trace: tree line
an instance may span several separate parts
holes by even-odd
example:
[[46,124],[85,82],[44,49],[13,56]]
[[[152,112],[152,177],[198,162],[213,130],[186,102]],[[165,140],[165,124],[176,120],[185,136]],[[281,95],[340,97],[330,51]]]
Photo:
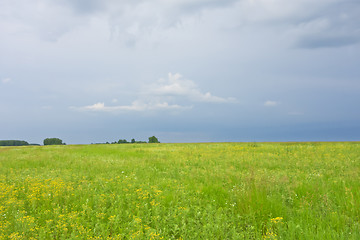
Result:
[[160,142],[157,137],[153,136],[148,138],[149,139],[148,142],[144,141],[136,141],[133,137],[130,142],[125,139],[119,139],[118,141],[102,143],[93,143],[96,144],[127,144],[144,143],[160,143]]
[[[30,144],[26,141],[20,140],[0,140],[0,146],[20,146],[37,145],[41,145],[39,144]],[[133,138],[129,143],[126,139],[120,139],[117,141],[111,142],[112,145],[113,144],[123,144],[132,143],[130,144],[139,143],[160,143],[158,139],[154,136],[148,138],[148,142],[144,141],[137,141]],[[46,145],[67,145],[61,139],[57,138],[47,138],[43,140],[43,144]],[[105,142],[107,143],[95,143],[98,144],[110,144],[109,142]]]
[[[20,140],[0,140],[0,146],[26,146],[33,145],[38,146],[41,144],[33,144],[35,143],[30,144],[26,141]],[[63,143],[61,139],[57,138],[45,138],[43,142],[44,145],[65,145],[67,144]]]
[[28,142],[20,140],[0,140],[0,146],[24,146],[31,145]]

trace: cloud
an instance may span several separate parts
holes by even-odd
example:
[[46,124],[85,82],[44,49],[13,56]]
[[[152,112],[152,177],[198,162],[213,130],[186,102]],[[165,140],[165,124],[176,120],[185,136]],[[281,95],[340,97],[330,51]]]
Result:
[[136,101],[135,101],[130,105],[107,106],[106,107],[104,103],[100,102],[92,105],[79,108],[71,107],[73,109],[77,110],[94,111],[111,112],[132,111],[138,111],[159,110],[183,110],[188,109],[193,107],[186,107],[174,104],[172,105],[166,102],[152,102],[146,103],[138,100]]
[[354,35],[350,35],[325,36],[321,34],[316,34],[318,35],[307,36],[302,38],[298,40],[296,46],[300,48],[306,48],[310,49],[321,48],[334,48],[341,47],[349,45],[352,45],[357,43],[360,42],[360,35],[358,36]]
[[203,11],[210,9],[222,9],[231,6],[240,0],[225,0],[221,1],[213,0],[179,0],[169,1],[159,0],[143,1],[115,1],[108,4],[106,13],[108,18],[111,34],[111,39],[120,41],[129,47],[133,47],[137,45],[137,43],[143,41],[155,43],[169,37],[169,31],[176,29],[179,30],[179,29],[183,30],[187,21],[201,21],[200,17]]
[[5,84],[6,84],[12,81],[12,79],[10,78],[4,78],[0,81]]
[[[92,105],[81,107],[71,107],[71,109],[85,111],[119,112],[123,111],[138,111],[136,112],[147,111],[172,110],[185,110],[192,109],[194,103],[236,103],[236,98],[225,98],[212,95],[210,92],[203,93],[193,81],[185,79],[178,73],[174,74],[170,73],[168,75],[168,79],[160,79],[154,84],[144,87],[144,89],[138,93],[138,98],[129,105],[112,105],[108,106],[103,102],[99,102]],[[119,100],[113,98],[112,104],[116,104]]]
[[317,1],[305,0],[297,0],[293,1],[281,0],[259,0],[255,1],[251,0],[242,0],[233,6],[233,11],[223,17],[229,20],[225,24],[237,24],[237,29],[250,28],[254,30],[264,27],[273,31],[279,31],[279,36],[287,38],[288,36],[291,45],[297,48],[313,49],[320,48],[336,48],[356,44],[360,42],[360,2],[347,0],[321,0]]
[[[136,9],[140,9],[143,7],[149,8],[161,12],[171,9],[179,9],[183,12],[195,12],[203,9],[210,8],[214,8],[223,7],[231,4],[240,0],[224,0],[220,1],[216,0],[174,0],[170,1],[158,0],[152,0],[148,1],[142,0],[135,1],[131,0],[114,1],[92,0],[60,0],[62,3],[67,5],[71,8],[78,13],[90,13],[98,11],[105,11],[114,10],[119,13],[124,12],[124,10]],[[143,14],[147,14],[144,11]]]
[[57,41],[66,34],[81,27],[89,24],[97,18],[101,18],[108,22],[109,29],[117,38],[122,39],[126,42],[137,41],[137,37],[142,37],[154,31],[177,27],[183,18],[196,15],[204,9],[225,7],[239,0],[225,0],[221,1],[213,0],[178,0],[174,1],[154,0],[147,1],[141,0],[136,1],[126,0],[119,1],[111,0],[107,1],[97,0],[59,0],[55,1],[47,0],[38,0],[34,2],[30,2],[25,0],[13,0],[2,4],[0,11],[0,26],[8,28],[9,31],[18,34],[27,34],[31,33],[46,41]]
[[[5,3],[0,10],[0,28],[13,35],[21,34],[26,36],[30,33],[34,34],[46,41],[57,41],[69,32],[73,32],[99,22],[105,23],[104,27],[112,40],[118,40],[127,46],[134,47],[139,41],[156,42],[167,38],[170,29],[183,29],[187,21],[191,22],[190,27],[194,26],[194,22],[201,24],[206,29],[216,30],[219,24],[225,28],[237,26],[257,27],[261,25],[271,25],[273,30],[280,25],[285,26],[292,36],[296,47],[302,48],[339,47],[360,42],[360,5],[357,1],[323,0],[314,1],[308,0],[289,1],[283,0],[274,0],[270,1],[262,0],[255,1],[251,0],[179,0],[167,1],[163,0],[137,1],[126,0],[120,1],[111,0],[107,1],[95,0],[37,0],[36,3],[23,0],[16,0]],[[328,20],[328,27],[316,31],[310,26],[320,18]],[[216,19],[215,27],[213,19]]]
[[74,12],[81,14],[88,14],[105,10],[107,1],[95,0],[60,0],[61,3],[66,4],[71,8],[75,11]]
[[318,48],[336,48],[356,44],[360,42],[360,3],[349,1],[333,1],[325,5],[316,12],[316,15],[310,16],[306,19],[303,19],[295,25],[291,31],[296,38],[295,42],[295,46],[299,48],[315,49]]
[[1,7],[0,12],[1,21],[0,22],[0,27],[4,27],[5,31],[11,34],[10,36],[15,36],[25,38],[30,36],[28,35],[34,35],[39,38],[46,41],[56,41],[65,34],[78,26],[82,20],[81,20],[69,9],[60,2],[56,1],[39,0],[35,2],[32,2],[21,0],[9,1]]
[[278,103],[280,102],[275,101],[271,101],[269,100],[265,102],[264,105],[264,106],[269,107],[274,107],[280,104]]
[[151,95],[160,96],[177,97],[181,97],[197,102],[202,102],[223,103],[231,103],[236,102],[236,98],[226,98],[215,96],[208,92],[204,93],[200,91],[196,84],[192,81],[184,78],[178,73],[174,74],[170,73],[168,75],[168,79],[160,79],[157,83],[153,85],[147,90],[146,94]]

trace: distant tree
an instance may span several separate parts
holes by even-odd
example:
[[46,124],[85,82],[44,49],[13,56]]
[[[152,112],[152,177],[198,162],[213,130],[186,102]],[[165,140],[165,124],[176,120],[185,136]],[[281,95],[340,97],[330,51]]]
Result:
[[150,137],[149,138],[149,143],[160,143],[156,137],[154,136]]
[[121,144],[128,143],[126,139],[118,139],[120,140],[116,143]]
[[44,144],[45,145],[65,145],[65,143],[63,143],[61,139],[57,138],[46,138],[46,140],[45,138],[43,142]]
[[24,146],[29,145],[29,143],[25,141],[19,140],[0,140],[0,146]]
[[135,138],[131,139],[131,143],[136,143],[135,139],[133,139]]

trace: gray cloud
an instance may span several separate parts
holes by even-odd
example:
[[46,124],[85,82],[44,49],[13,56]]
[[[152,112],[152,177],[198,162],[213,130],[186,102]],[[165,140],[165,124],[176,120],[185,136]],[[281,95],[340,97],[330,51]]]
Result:
[[204,9],[211,8],[219,8],[228,6],[238,0],[226,0],[222,1],[210,0],[178,1],[164,1],[160,0],[144,1],[140,0],[136,1],[116,1],[86,0],[38,0],[34,2],[30,2],[23,0],[18,0],[6,4],[0,11],[0,15],[4,26],[13,25],[11,31],[25,33],[34,33],[42,39],[46,41],[56,41],[63,36],[77,28],[89,24],[96,17],[106,18],[113,36],[124,40],[125,44],[132,46],[136,43],[137,39],[155,30],[164,29],[171,27],[176,27],[181,22],[183,17],[190,17],[197,14]]
[[220,1],[216,0],[196,0],[194,1],[177,1],[178,6],[173,6],[176,8],[180,8],[183,13],[196,12],[203,9],[225,7],[230,6],[237,2],[239,2],[239,0],[224,0]]
[[317,35],[319,36],[311,36],[305,37],[299,40],[296,45],[301,48],[311,48],[309,49],[316,48],[333,48],[346,46],[356,44],[360,42],[360,36],[325,36],[321,34]]
[[6,34],[10,34],[14,36],[20,36],[23,38],[28,38],[32,36],[36,36],[46,41],[56,41],[65,34],[71,31],[81,25],[86,23],[88,20],[75,13],[65,4],[60,1],[39,0],[32,2],[21,0],[17,0],[5,5],[5,7],[0,9],[0,13],[1,19],[0,26],[8,31],[3,32]]
[[300,48],[333,48],[356,44],[360,41],[360,2],[348,1],[335,1],[325,6],[314,16],[310,19],[303,21],[297,25],[294,31],[298,38],[295,45]]
[[75,13],[84,14],[89,14],[99,12],[101,12],[105,10],[107,5],[107,1],[108,3],[110,1],[92,0],[56,0],[57,3],[62,4],[69,5],[69,7],[73,9]]
[[[302,48],[335,47],[353,44],[359,41],[360,35],[360,3],[352,1],[328,0],[311,1],[307,0],[289,2],[284,0],[266,1],[234,0],[219,1],[215,0],[171,1],[156,0],[146,1],[141,0],[135,1],[64,0],[51,1],[47,0],[37,0],[37,3],[19,0],[6,5],[0,11],[2,18],[3,25],[13,25],[10,31],[15,32],[25,32],[38,34],[43,40],[55,41],[75,29],[88,25],[98,17],[108,21],[109,34],[116,40],[121,40],[126,46],[133,47],[141,40],[153,41],[159,38],[163,38],[169,28],[180,28],[184,27],[183,23],[191,19],[197,19],[197,24],[206,23],[206,18],[216,17],[218,20],[216,24],[221,24],[225,28],[235,26],[263,25],[268,26],[284,25],[293,37],[296,46]],[[319,19],[327,22],[328,26],[320,26]],[[204,10],[209,10],[205,15]]]

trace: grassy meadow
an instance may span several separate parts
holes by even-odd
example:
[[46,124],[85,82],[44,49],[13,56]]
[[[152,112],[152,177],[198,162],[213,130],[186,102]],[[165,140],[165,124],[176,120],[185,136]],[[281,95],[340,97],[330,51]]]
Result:
[[0,147],[0,239],[277,239],[360,239],[360,142],[344,142],[340,143],[210,143],[188,144],[132,144]]

